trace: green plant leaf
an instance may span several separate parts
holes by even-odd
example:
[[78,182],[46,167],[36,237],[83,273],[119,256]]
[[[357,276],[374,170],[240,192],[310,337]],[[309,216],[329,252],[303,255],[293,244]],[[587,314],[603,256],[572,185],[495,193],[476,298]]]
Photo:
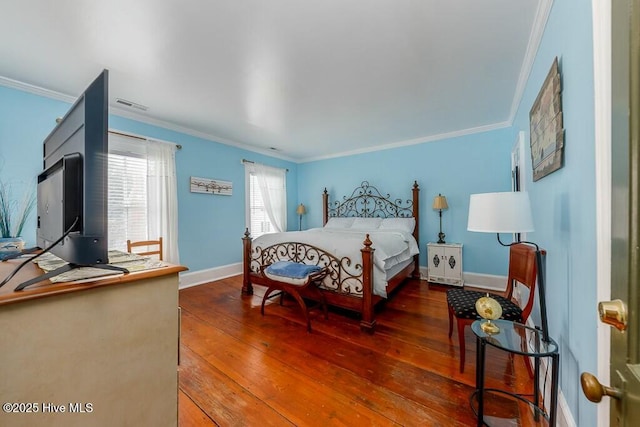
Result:
[[[10,186],[6,183],[0,182],[0,235],[4,238],[21,236],[23,229],[30,214],[36,206],[36,199],[34,191],[26,191],[21,202],[12,199],[11,190]],[[13,230],[12,226],[14,223],[18,225]]]

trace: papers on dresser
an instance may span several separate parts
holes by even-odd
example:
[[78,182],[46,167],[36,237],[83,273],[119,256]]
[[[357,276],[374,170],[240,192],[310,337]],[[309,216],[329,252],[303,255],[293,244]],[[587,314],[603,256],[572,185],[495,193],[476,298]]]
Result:
[[[116,267],[125,268],[130,272],[141,271],[159,268],[166,266],[166,264],[159,260],[130,253],[116,250],[109,250],[109,264]],[[112,270],[96,267],[87,267],[83,266],[69,270],[53,277],[50,279],[53,283],[74,281],[75,282],[88,280],[100,277],[122,275],[123,271]],[[66,261],[50,253],[46,253],[33,260],[41,269],[47,273],[68,264]]]

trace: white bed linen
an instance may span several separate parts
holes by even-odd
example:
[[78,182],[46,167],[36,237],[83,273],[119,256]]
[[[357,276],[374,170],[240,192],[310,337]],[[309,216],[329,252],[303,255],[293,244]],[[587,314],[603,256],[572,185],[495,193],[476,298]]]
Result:
[[[260,247],[265,248],[274,244],[286,242],[298,242],[312,245],[322,249],[332,254],[338,258],[349,257],[352,261],[352,267],[362,262],[362,255],[360,251],[363,247],[363,242],[368,233],[374,249],[374,267],[373,282],[374,294],[386,298],[387,275],[386,271],[418,254],[419,250],[417,243],[412,234],[401,230],[363,230],[320,228],[314,228],[310,230],[265,234],[253,240],[252,248]],[[354,269],[348,272],[354,275],[359,273]]]

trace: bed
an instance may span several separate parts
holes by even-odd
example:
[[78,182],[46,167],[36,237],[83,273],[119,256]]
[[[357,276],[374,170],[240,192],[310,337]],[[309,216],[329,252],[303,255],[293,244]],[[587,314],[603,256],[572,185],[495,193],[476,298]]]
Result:
[[320,286],[327,304],[360,313],[360,328],[366,332],[373,333],[375,329],[375,308],[378,303],[386,299],[409,277],[419,278],[419,185],[414,181],[410,199],[393,198],[388,194],[384,195],[375,187],[364,181],[347,197],[331,202],[326,188],[322,194],[323,227],[303,231],[265,234],[253,240],[247,229],[243,238],[243,279],[242,294],[253,295],[253,284],[268,286],[269,280],[264,273],[265,267],[277,261],[289,261],[325,267],[328,272]]

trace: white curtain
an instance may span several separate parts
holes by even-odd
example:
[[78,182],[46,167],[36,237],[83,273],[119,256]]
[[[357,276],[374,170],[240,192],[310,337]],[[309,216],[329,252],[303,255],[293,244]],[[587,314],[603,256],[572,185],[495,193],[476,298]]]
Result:
[[282,232],[287,230],[286,182],[286,169],[276,168],[257,163],[245,163],[250,170],[256,177],[267,215],[276,232]]
[[147,141],[147,147],[148,223],[148,239],[155,239],[159,237],[163,237],[164,260],[173,264],[179,264],[178,235],[178,214],[177,185],[175,161],[176,146],[173,144],[154,141]]

